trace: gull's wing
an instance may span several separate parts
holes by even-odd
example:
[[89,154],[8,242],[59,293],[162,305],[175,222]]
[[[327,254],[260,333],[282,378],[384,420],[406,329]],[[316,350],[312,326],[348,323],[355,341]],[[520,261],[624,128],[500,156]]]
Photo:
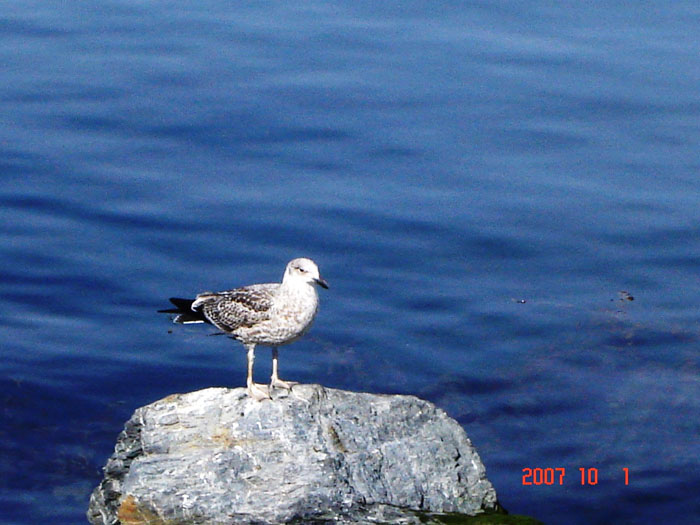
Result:
[[223,331],[232,332],[241,327],[249,327],[268,319],[279,284],[258,284],[226,291],[214,293],[207,292],[198,295],[191,307],[195,312],[199,312],[210,322]]

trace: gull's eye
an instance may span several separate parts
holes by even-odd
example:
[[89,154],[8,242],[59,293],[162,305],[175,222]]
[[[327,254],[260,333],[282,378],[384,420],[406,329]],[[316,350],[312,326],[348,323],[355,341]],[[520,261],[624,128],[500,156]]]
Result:
[[302,274],[307,272],[307,270],[301,267],[299,267],[297,268],[300,273],[302,273]]

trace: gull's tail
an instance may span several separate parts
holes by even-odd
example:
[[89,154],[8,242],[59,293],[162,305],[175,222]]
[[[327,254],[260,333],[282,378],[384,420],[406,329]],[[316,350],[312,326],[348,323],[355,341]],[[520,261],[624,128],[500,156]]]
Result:
[[182,324],[197,323],[202,323],[209,322],[202,314],[201,312],[192,310],[193,299],[175,298],[170,298],[169,301],[177,308],[158,310],[159,313],[177,314],[173,321],[173,322]]

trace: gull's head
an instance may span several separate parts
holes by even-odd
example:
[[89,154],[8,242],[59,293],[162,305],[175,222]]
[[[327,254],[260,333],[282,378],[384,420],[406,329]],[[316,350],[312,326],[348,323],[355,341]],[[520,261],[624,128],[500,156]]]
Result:
[[284,283],[294,282],[311,284],[312,285],[317,284],[322,287],[328,289],[328,284],[321,276],[318,268],[315,262],[306,258],[298,258],[289,262],[286,268],[283,280]]

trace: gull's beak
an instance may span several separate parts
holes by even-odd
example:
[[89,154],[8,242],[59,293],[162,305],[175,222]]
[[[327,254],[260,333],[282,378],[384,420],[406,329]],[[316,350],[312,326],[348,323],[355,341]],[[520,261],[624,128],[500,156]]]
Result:
[[323,278],[319,277],[319,278],[313,280],[316,282],[316,283],[325,289],[327,289],[329,288],[328,284]]

